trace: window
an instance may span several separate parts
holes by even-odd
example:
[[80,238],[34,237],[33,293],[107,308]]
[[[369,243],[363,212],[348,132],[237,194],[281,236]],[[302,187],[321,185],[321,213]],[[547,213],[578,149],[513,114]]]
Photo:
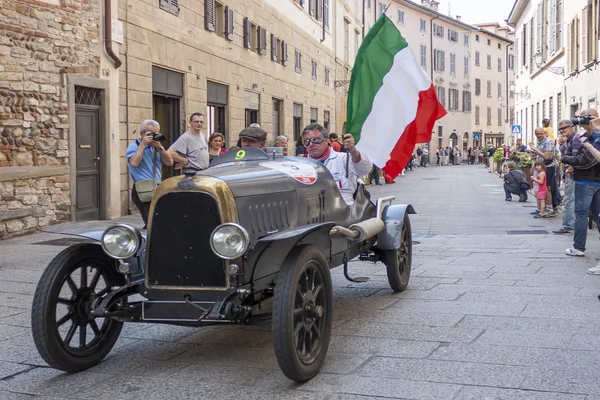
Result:
[[458,42],[458,33],[457,31],[448,29],[448,40],[455,43]]
[[398,23],[400,24],[404,24],[404,11],[399,9],[398,10]]
[[330,85],[330,71],[328,67],[325,67],[325,85],[328,86]]
[[462,105],[463,103],[462,111],[465,112],[471,112],[471,92],[469,91],[463,91],[462,96],[463,94]]
[[553,121],[553,97],[551,97],[549,98],[548,109],[548,118],[551,120],[549,121]]
[[492,97],[492,83],[489,79],[487,82],[487,97],[490,98]]
[[458,110],[459,106],[459,90],[457,89],[449,89],[448,93],[449,101],[449,110]]
[[520,56],[521,60],[521,64],[523,67],[527,65],[528,53],[528,39],[527,32],[528,24],[524,24],[523,27],[521,40],[522,46]]
[[487,45],[490,46],[491,46],[491,40],[489,39],[487,39]]
[[549,20],[548,22],[550,31],[549,46],[549,51],[551,55],[552,55],[559,51],[563,44],[562,41],[562,33],[563,15],[562,10],[563,4],[563,0],[549,0]]
[[498,43],[498,49],[501,49],[501,43]]
[[287,66],[288,62],[288,55],[287,48],[287,44],[285,41],[281,41],[281,55],[279,59],[284,66]]
[[371,0],[368,0],[367,6],[370,11],[371,8]]
[[311,63],[311,76],[313,80],[316,80],[317,78],[317,64],[316,60],[313,59]]
[[345,63],[349,63],[349,27],[350,23],[348,20],[344,20],[344,59]]
[[559,122],[562,118],[562,93],[557,93],[557,119]]
[[491,55],[487,55],[487,69],[492,69],[492,59]]
[[567,58],[568,72],[577,72],[579,68],[579,48],[580,44],[579,35],[579,20],[576,16],[568,25],[567,34],[569,39],[569,43],[567,43],[567,50],[569,54]]
[[444,27],[440,25],[436,24],[434,24],[433,27],[434,35],[438,37],[443,38],[444,36]]
[[386,5],[384,3],[380,2],[379,3],[379,16],[381,16],[384,12],[386,9]]
[[491,123],[492,117],[492,112],[491,107],[487,107],[487,125],[492,125],[492,121]]
[[480,95],[481,91],[481,80],[478,78],[476,78],[475,81],[475,96]]
[[509,64],[508,67],[511,72],[514,68],[515,60],[515,56],[511,54],[509,55],[508,64]]
[[456,73],[456,54],[450,53],[450,74],[455,75]]
[[427,46],[423,45],[420,45],[420,64],[425,70],[427,67]]
[[356,58],[359,49],[360,37],[360,33],[357,29],[355,32],[354,49],[354,57]]
[[[224,11],[224,7],[222,4],[213,1],[214,11],[214,16],[213,14],[215,25],[215,33],[219,36],[223,38],[225,37],[225,22],[226,16]],[[205,1],[209,4],[210,0]]]
[[464,76],[467,77],[469,76],[469,57],[464,57]]
[[479,35],[476,34],[475,37],[475,41],[478,42],[480,41],[480,39]]
[[543,100],[542,103],[542,120],[545,119],[546,119],[546,100]]
[[476,125],[480,125],[480,106],[475,106],[475,123]]
[[426,20],[422,19],[420,19],[420,32],[426,32]]
[[445,69],[445,52],[441,50],[434,50],[434,69],[439,72],[443,72]]
[[318,109],[316,108],[310,108],[310,123],[316,123],[318,122],[317,117],[318,119]]
[[323,0],[323,17],[324,23],[326,28],[329,28],[329,0]]
[[480,66],[480,54],[477,50],[475,53],[475,64],[476,66]]
[[323,120],[323,125],[325,129],[329,130],[330,128],[330,111],[324,111]]
[[246,16],[243,20],[244,36],[244,47],[247,49],[252,49],[257,44],[256,39],[255,33],[256,27]]
[[502,58],[498,58],[497,63],[498,61],[498,72],[502,72]]
[[179,10],[178,1],[176,0],[160,0],[159,5],[160,9],[164,10],[168,12],[177,16],[179,14]]
[[316,18],[317,16],[317,0],[308,0],[308,7],[309,15],[310,15]]
[[536,113],[535,126],[541,126],[540,113],[540,104],[541,103],[537,102],[536,107]]
[[301,60],[302,56],[300,52],[296,49],[295,52],[295,70],[297,73],[301,73],[302,69],[302,64]]
[[442,126],[438,126],[438,148],[444,147],[443,146],[443,128]]
[[498,108],[498,126],[501,126],[502,124],[502,108]]
[[443,105],[441,106],[446,107],[445,102],[445,88],[443,87],[438,87],[440,86],[436,87],[437,95],[439,102]]
[[582,12],[582,41],[581,45],[582,51],[582,63],[586,64],[597,59],[597,47],[596,45],[597,41],[595,36],[596,26],[596,19],[594,14],[598,12],[593,5],[587,5]]
[[502,97],[502,83],[498,83],[497,89],[498,91],[498,96],[497,96],[498,98]]
[[303,125],[303,105],[295,103],[293,105],[293,129],[294,141],[297,141],[301,136]]
[[271,60],[275,62],[283,61],[283,55],[282,57],[283,50],[282,41],[279,39],[273,34],[270,35],[271,45]]
[[464,34],[464,46],[468,47],[469,45],[469,36],[466,34]]

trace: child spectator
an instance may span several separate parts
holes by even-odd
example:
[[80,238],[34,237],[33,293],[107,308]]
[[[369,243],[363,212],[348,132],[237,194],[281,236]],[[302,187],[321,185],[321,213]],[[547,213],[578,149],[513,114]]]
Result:
[[535,184],[536,196],[538,206],[539,214],[535,214],[532,218],[546,218],[550,217],[546,213],[546,196],[548,191],[546,175],[546,167],[543,161],[536,161],[534,164],[534,168],[537,172],[537,176],[531,178]]

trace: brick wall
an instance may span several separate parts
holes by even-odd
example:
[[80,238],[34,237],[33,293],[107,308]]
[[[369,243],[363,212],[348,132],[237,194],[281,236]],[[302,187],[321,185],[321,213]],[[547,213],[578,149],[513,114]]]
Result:
[[[99,77],[101,2],[85,0],[62,0],[57,4],[31,0],[0,0],[0,175],[12,167],[38,167],[68,165],[68,109],[65,73]],[[69,177],[54,177],[0,183],[0,238],[26,232],[46,224],[68,219]],[[38,211],[24,217],[13,211],[32,207],[44,208],[45,212]],[[60,197],[52,192],[59,189]]]

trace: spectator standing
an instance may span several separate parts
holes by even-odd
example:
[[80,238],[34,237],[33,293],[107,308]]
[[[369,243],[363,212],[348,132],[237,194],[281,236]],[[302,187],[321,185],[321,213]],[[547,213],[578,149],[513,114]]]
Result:
[[441,148],[438,147],[436,150],[436,165],[438,165],[439,167],[441,158],[440,151],[441,153]]
[[287,147],[288,139],[285,135],[281,135],[276,138],[276,147],[280,147],[283,148],[283,152],[284,156],[287,156],[288,154],[288,149]]
[[[143,229],[147,228],[148,217],[152,194],[154,186],[159,184],[162,179],[162,164],[169,166],[173,165],[173,159],[159,141],[154,141],[153,135],[160,133],[160,126],[157,121],[148,119],[142,122],[139,129],[140,136],[135,142],[130,144],[126,151],[126,157],[128,169],[135,183],[132,188],[132,200],[140,212],[144,225]],[[138,189],[142,192],[141,185],[145,186],[143,194],[138,193]],[[147,190],[149,185],[152,191]]]
[[343,147],[342,143],[339,140],[339,138],[337,134],[335,133],[330,133],[329,136],[330,143],[332,148],[337,152],[341,152]]
[[174,168],[180,169],[189,164],[195,169],[200,170],[206,169],[209,164],[209,155],[208,146],[205,135],[201,132],[204,121],[204,117],[202,113],[197,112],[190,115],[190,129],[184,133],[169,147],[168,152],[176,164]]
[[[563,176],[564,184],[562,219],[562,225],[561,229],[553,231],[554,234],[568,234],[573,232],[575,221],[575,183],[573,179],[574,168],[572,166],[563,164],[564,168]],[[559,142],[561,139],[566,142],[560,146],[561,152],[561,158],[566,157],[576,157],[581,146],[581,142],[580,138],[576,133],[571,120],[563,120],[559,122],[558,128]]]
[[546,202],[545,204],[548,189],[547,184],[547,180],[546,167],[544,161],[536,161],[533,166],[537,173],[537,176],[531,178],[536,186],[535,190],[539,213],[533,215],[533,218],[546,218],[550,217],[546,213]]
[[228,151],[222,147],[224,142],[224,135],[218,132],[214,132],[209,138],[209,161],[211,161],[222,154]]
[[304,146],[302,140],[304,139],[301,137],[299,137],[296,143],[295,155],[299,157],[307,157],[307,155],[308,155],[305,147]]
[[546,134],[542,127],[535,130],[535,134],[537,141],[537,145],[532,142],[530,144],[531,153],[535,155],[537,160],[545,163],[548,192],[548,197],[546,201],[550,214],[554,215],[555,209],[559,204],[561,200],[558,192],[558,188],[556,171],[557,161],[555,156],[556,148],[553,141],[546,137]]
[[550,126],[551,122],[549,119],[543,119],[542,122],[542,126],[547,138],[555,142],[555,137],[554,132],[552,127]]

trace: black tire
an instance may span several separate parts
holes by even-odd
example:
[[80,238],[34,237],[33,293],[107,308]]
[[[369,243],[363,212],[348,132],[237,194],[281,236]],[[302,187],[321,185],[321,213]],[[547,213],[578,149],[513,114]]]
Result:
[[296,248],[289,254],[280,271],[275,290],[272,322],[274,350],[279,366],[286,377],[297,382],[306,382],[319,373],[327,353],[332,329],[333,293],[330,273],[327,261],[319,249],[314,246],[301,246]]
[[[97,318],[90,315],[90,306],[94,299],[106,295],[113,286],[121,285],[123,280],[116,270],[114,261],[104,253],[100,246],[95,244],[78,244],[65,249],[52,260],[44,272],[38,284],[33,298],[32,315],[32,332],[35,344],[41,356],[51,367],[68,372],[82,371],[100,363],[110,351],[119,337],[123,323],[109,318]],[[78,333],[78,347],[71,346],[75,333]],[[67,311],[61,318],[59,306]],[[79,278],[79,285],[74,283]],[[71,297],[66,299],[70,291]],[[68,329],[63,337],[66,328],[66,324]]]
[[412,254],[412,238],[410,220],[407,213],[405,214],[402,227],[400,248],[395,250],[388,250],[383,252],[383,260],[387,268],[387,274],[389,283],[392,289],[396,292],[402,292],[407,288],[409,281],[411,272]]

